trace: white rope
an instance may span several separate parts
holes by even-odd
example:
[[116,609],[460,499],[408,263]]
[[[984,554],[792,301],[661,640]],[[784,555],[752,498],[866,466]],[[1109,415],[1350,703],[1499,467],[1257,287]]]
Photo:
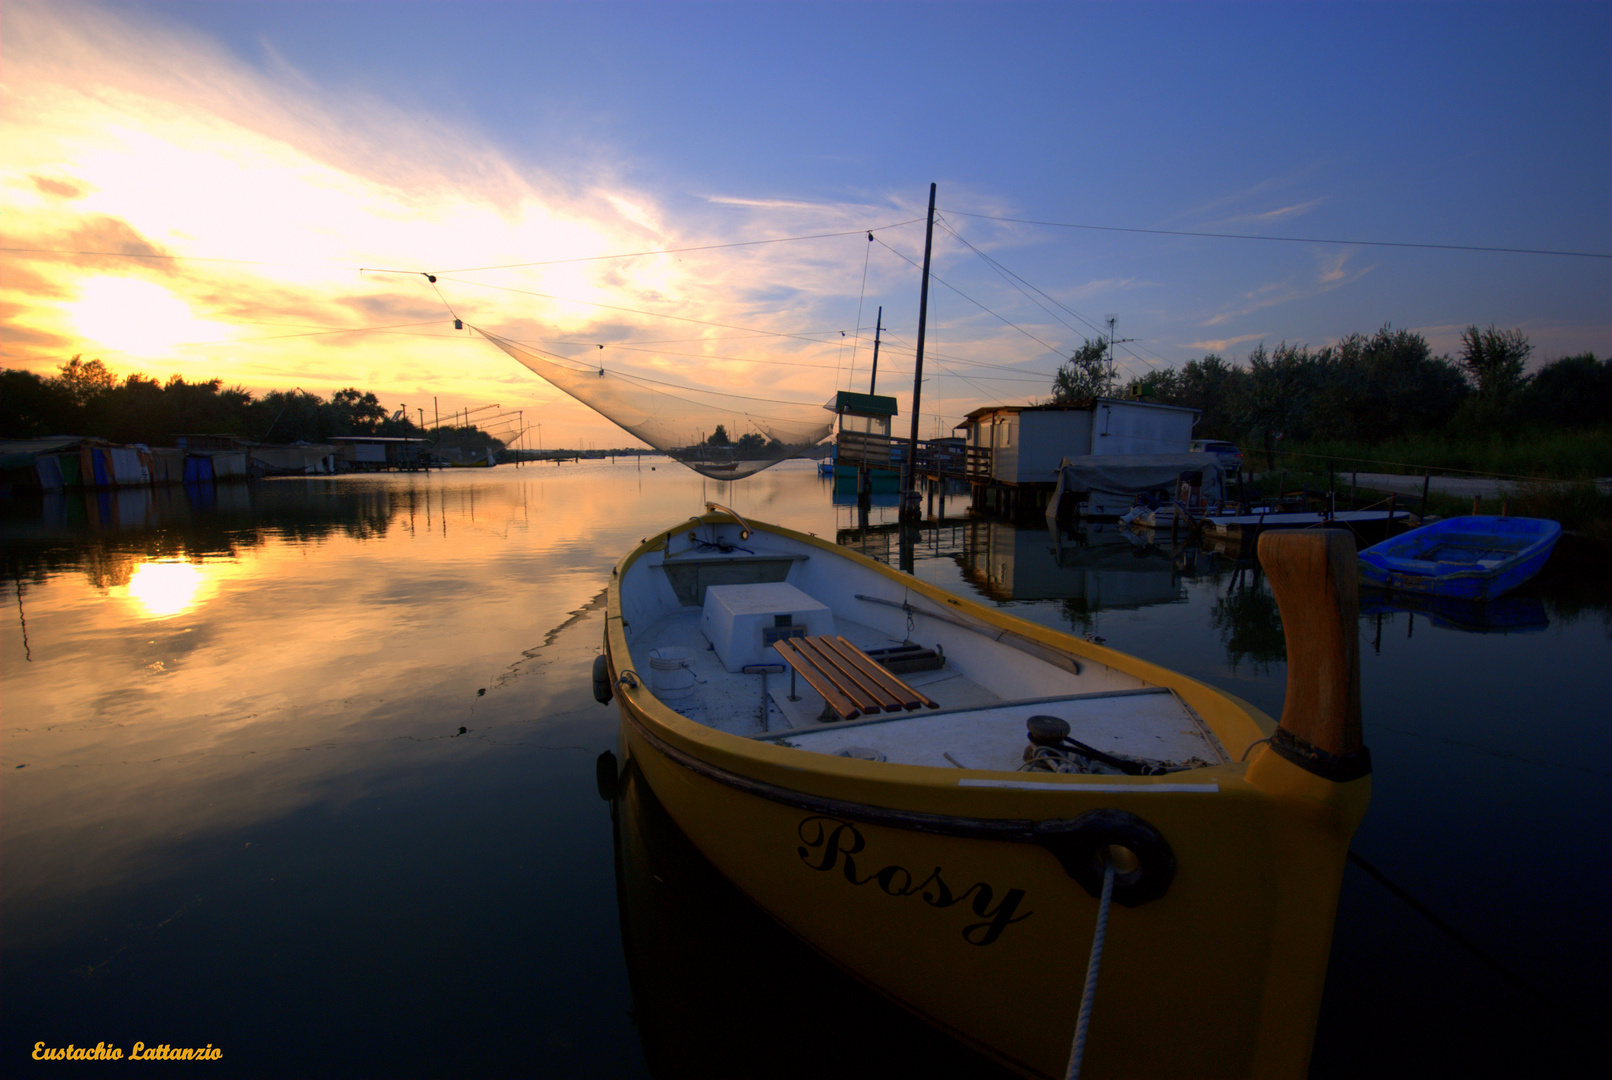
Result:
[[1066,1080],[1078,1080],[1095,994],[1115,876],[1115,864],[1105,852],[1103,856],[1104,874],[1092,945],[1081,1004],[1066,1076]]

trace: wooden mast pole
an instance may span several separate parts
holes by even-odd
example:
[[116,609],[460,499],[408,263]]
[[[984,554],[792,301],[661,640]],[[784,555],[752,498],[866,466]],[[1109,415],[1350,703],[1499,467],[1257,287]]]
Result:
[[878,309],[878,317],[876,323],[876,333],[872,361],[872,370],[870,380],[870,396],[876,393],[877,366],[880,341],[880,337],[882,333],[882,304]]
[[919,503],[916,488],[916,457],[920,415],[921,387],[932,246],[932,239],[936,192],[936,184],[932,182],[929,199],[917,335],[912,415],[909,443],[903,474],[901,516],[916,517]]

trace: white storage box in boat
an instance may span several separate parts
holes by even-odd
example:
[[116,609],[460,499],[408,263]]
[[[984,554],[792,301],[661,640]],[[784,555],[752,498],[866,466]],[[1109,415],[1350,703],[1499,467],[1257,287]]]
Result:
[[727,671],[737,673],[746,665],[779,663],[778,656],[771,645],[784,637],[833,635],[834,631],[833,615],[829,608],[786,582],[748,584],[713,585],[706,588],[702,617],[702,628]]

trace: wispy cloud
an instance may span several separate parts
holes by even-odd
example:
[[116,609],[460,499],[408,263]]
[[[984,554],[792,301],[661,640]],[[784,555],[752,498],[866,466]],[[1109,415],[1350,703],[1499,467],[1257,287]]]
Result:
[[1291,279],[1266,283],[1254,289],[1246,290],[1227,308],[1203,321],[1202,326],[1217,326],[1262,310],[1318,296],[1353,283],[1371,272],[1374,266],[1352,268],[1348,265],[1355,252],[1347,250],[1341,252],[1328,252],[1317,256],[1317,265],[1313,276],[1303,280]]
[[[621,351],[618,362],[686,376],[702,351],[725,377],[763,393],[818,398],[835,369],[838,347],[788,338],[751,337],[742,351],[761,363],[745,365],[724,357],[722,323],[789,334],[846,320],[844,299],[860,286],[865,238],[602,260],[613,253],[718,247],[737,238],[852,230],[887,221],[906,208],[722,196],[710,199],[712,215],[671,215],[662,198],[618,180],[610,147],[595,148],[582,167],[549,171],[510,157],[474,130],[359,95],[331,93],[273,54],[261,70],[242,63],[211,40],[119,8],[22,2],[5,7],[6,75],[0,125],[10,167],[0,183],[7,247],[49,250],[6,253],[0,300],[7,322],[0,362],[49,373],[71,352],[102,357],[114,371],[223,378],[259,390],[297,385],[321,393],[354,383],[394,397],[389,386],[440,386],[444,395],[476,401],[508,385],[508,358],[451,325],[452,317],[564,351],[634,338],[699,337],[671,355]],[[286,338],[283,333],[388,326],[392,332]],[[906,275],[908,269],[886,255],[869,276]],[[563,402],[526,375],[533,397]],[[396,328],[435,318],[436,327]]]
[[1233,223],[1252,223],[1278,221],[1302,216],[1328,200],[1324,198],[1315,198],[1306,201],[1259,212],[1254,212],[1226,219]]
[[1239,344],[1250,341],[1261,340],[1269,336],[1264,333],[1255,333],[1217,339],[1204,339],[1189,343],[1186,347],[1193,350],[1200,350],[1210,353],[1222,353]]

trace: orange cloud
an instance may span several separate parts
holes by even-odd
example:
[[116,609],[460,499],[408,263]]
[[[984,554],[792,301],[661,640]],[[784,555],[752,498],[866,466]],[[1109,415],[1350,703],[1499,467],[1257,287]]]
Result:
[[[331,95],[279,61],[265,74],[246,68],[210,40],[108,6],[11,3],[4,9],[7,73],[0,127],[11,169],[0,181],[0,209],[8,224],[0,306],[7,316],[0,363],[50,374],[73,353],[99,357],[116,372],[222,379],[258,392],[300,386],[319,394],[356,384],[392,401],[430,391],[444,410],[524,397],[523,406],[554,409],[550,437],[609,445],[625,437],[451,322],[455,317],[566,351],[624,340],[694,336],[671,355],[617,353],[613,359],[697,382],[713,366],[722,384],[821,402],[832,389],[836,347],[790,337],[755,337],[736,350],[714,323],[795,333],[822,325],[824,297],[843,306],[850,263],[827,242],[604,261],[601,254],[718,245],[730,236],[678,234],[658,200],[598,172],[565,181],[507,157],[475,134],[377,102]],[[809,233],[825,232],[824,219],[866,224],[866,207],[739,207],[709,227],[751,229],[763,214],[774,236],[810,219]],[[735,352],[797,366],[717,360]],[[680,325],[641,312],[668,311],[701,320]],[[776,303],[781,286],[795,299]]]

